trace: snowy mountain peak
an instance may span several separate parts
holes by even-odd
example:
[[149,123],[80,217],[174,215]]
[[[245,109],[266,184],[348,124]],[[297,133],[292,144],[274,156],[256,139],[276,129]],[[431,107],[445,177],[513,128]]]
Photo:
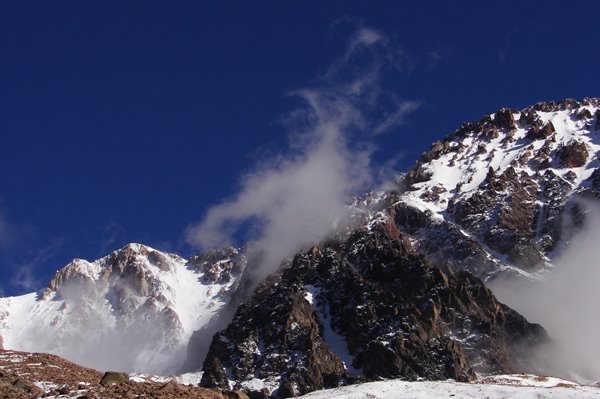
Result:
[[[210,323],[212,316],[228,303],[246,264],[244,254],[233,248],[207,252],[188,261],[176,255],[162,252],[141,244],[131,243],[95,261],[75,259],[57,272],[46,289],[39,294],[34,293],[18,297],[0,299],[0,334],[7,349],[38,351],[55,353],[85,365],[100,368],[112,368],[117,365],[128,370],[152,372],[172,372],[178,369],[184,360],[186,345],[192,333]],[[113,344],[99,352],[97,347],[108,342]]]
[[433,144],[400,180],[402,189],[396,200],[394,214],[403,231],[409,233],[414,246],[438,266],[467,270],[484,279],[492,278],[500,272],[526,274],[542,270],[559,249],[563,238],[570,235],[578,213],[577,198],[599,196],[600,186],[600,98],[589,98],[579,101],[569,99],[559,102],[542,102],[521,110],[502,108],[478,121],[462,124],[458,130]]
[[[154,269],[158,268],[161,272],[171,272],[175,266],[186,262],[182,258],[176,255],[164,253],[142,244],[131,243],[94,262],[81,259],[75,259],[58,271],[50,282],[48,288],[43,295],[48,295],[52,292],[60,291],[61,287],[69,282],[77,283],[88,282],[93,282],[101,280],[107,282],[116,278],[123,277],[129,278],[133,284],[133,279],[144,280],[152,279],[153,275],[158,273]],[[147,294],[147,287],[139,287],[141,296]]]
[[600,198],[600,98],[539,103],[524,109],[502,108],[476,122],[464,123],[458,130],[432,145],[390,191],[369,193],[350,204],[351,221],[306,253],[302,251],[256,289],[249,300],[234,308],[244,289],[242,278],[250,251],[227,247],[209,250],[188,260],[140,244],[132,243],[95,261],[75,259],[58,271],[45,291],[12,298],[0,298],[0,340],[7,349],[51,352],[92,367],[166,373],[178,370],[185,359],[185,367],[197,367],[204,361],[203,385],[227,387],[236,383],[249,390],[267,388],[276,395],[294,394],[328,386],[385,377],[471,380],[475,373],[531,371],[524,349],[548,342],[545,331],[497,301],[490,289],[496,278],[533,277],[543,273],[583,220],[578,198]]
[[437,213],[445,211],[449,201],[468,197],[493,175],[500,175],[512,167],[517,173],[524,172],[531,176],[542,174],[549,170],[578,187],[585,180],[589,178],[598,161],[596,155],[600,149],[599,118],[600,99],[586,99],[581,102],[566,100],[560,103],[548,102],[540,103],[520,111],[502,108],[476,122],[463,124],[457,131],[432,145],[430,150],[423,155],[404,178],[407,188],[415,193],[410,198]]

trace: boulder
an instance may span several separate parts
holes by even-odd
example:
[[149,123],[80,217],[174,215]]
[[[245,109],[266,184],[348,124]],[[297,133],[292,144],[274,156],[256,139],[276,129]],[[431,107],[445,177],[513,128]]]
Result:
[[22,378],[17,378],[13,383],[13,388],[17,390],[17,392],[22,392],[26,393],[28,398],[37,398],[41,397],[44,393],[44,391],[32,382]]
[[108,386],[121,384],[129,382],[129,376],[127,373],[111,371],[107,371],[103,376],[100,381],[100,385],[104,386]]

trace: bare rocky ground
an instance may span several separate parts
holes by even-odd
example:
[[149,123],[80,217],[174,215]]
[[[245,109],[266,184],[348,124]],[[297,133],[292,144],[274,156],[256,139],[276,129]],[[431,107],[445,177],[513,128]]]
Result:
[[183,398],[214,399],[242,399],[247,397],[244,393],[237,391],[228,391],[202,388],[195,386],[181,384],[175,381],[169,381],[160,383],[151,381],[137,382],[129,380],[128,375],[123,373],[106,373],[83,367],[54,355],[43,353],[34,353],[0,350],[0,399],[62,398],[67,399],[135,398],[160,399]]

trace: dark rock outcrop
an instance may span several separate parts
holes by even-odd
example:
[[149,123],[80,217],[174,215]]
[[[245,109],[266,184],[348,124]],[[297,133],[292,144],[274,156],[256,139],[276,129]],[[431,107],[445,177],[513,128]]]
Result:
[[533,140],[543,140],[548,138],[553,135],[556,131],[554,125],[550,122],[543,125],[538,120],[533,123],[530,128],[528,132],[528,137]]
[[566,145],[562,147],[558,150],[558,156],[564,166],[568,168],[574,168],[584,166],[588,158],[589,154],[585,144],[581,142],[573,140]]
[[500,108],[494,115],[493,124],[499,128],[502,128],[508,130],[516,129],[516,124],[513,113],[518,112],[518,111],[507,108]]
[[432,266],[422,257],[414,253],[392,219],[370,230],[357,230],[343,243],[334,243],[297,254],[292,263],[260,286],[249,301],[241,305],[230,325],[214,337],[204,365],[203,386],[227,386],[227,375],[239,382],[256,378],[279,382],[279,388],[272,395],[283,397],[350,382],[383,378],[423,378],[437,380],[451,378],[461,381],[474,379],[474,371],[497,372],[516,372],[530,370],[521,361],[522,347],[533,346],[548,340],[543,328],[529,323],[515,312],[498,302],[481,281],[467,273],[444,272]]

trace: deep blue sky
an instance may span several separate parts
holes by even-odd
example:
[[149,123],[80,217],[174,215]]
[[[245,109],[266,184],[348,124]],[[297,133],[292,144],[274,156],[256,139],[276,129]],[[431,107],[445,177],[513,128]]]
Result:
[[187,255],[194,252],[182,239],[187,225],[199,221],[208,207],[234,194],[241,173],[251,169],[259,155],[285,146],[287,133],[278,120],[296,105],[285,93],[311,83],[344,50],[351,27],[361,24],[381,31],[402,47],[412,69],[398,75],[393,88],[401,97],[423,103],[396,131],[376,138],[376,163],[402,155],[398,168],[406,168],[435,140],[456,129],[461,122],[476,119],[502,106],[523,107],[541,100],[600,95],[600,23],[600,2],[591,1],[501,2],[304,1],[174,2],[137,1],[71,2],[0,2],[0,292],[5,295],[24,292],[44,286],[55,271],[76,256],[92,260],[132,240]]

